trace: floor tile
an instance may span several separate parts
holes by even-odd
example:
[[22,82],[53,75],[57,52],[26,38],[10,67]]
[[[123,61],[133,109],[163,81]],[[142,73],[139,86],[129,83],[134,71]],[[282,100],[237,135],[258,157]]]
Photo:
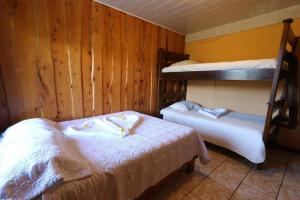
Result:
[[243,182],[245,184],[252,187],[258,191],[259,191],[268,195],[275,198],[278,192],[281,182],[281,180],[279,180],[278,181],[277,176],[274,176],[277,178],[272,177],[272,173],[270,176],[267,175],[271,173],[269,172],[267,173],[257,172],[257,170],[252,170],[246,177]]
[[222,152],[219,148],[210,148],[209,152],[212,162],[208,165],[202,165],[198,159],[195,161],[195,171],[187,174],[185,170],[180,170],[153,191],[140,200],[166,200],[170,199],[181,200],[229,200],[275,200],[278,195],[278,200],[296,200],[300,199],[300,158],[299,154],[288,152],[280,149],[273,152],[266,164],[265,169],[261,170],[255,169],[252,163],[234,153],[230,153],[227,151]]
[[220,186],[213,183],[213,181],[209,180],[205,180],[205,181],[195,188],[195,189],[191,192],[202,200],[226,200],[230,199],[230,194],[229,194]]
[[289,189],[298,190],[300,191],[300,181],[296,180],[291,177],[287,176],[285,176],[283,180],[282,185],[291,188]]
[[196,171],[203,176],[207,177],[208,176],[216,169],[211,168],[207,165],[203,165],[199,162],[195,162],[195,171]]
[[197,196],[191,193],[187,195],[183,200],[200,200]]
[[208,149],[208,156],[209,154],[210,161],[207,166],[212,169],[215,169],[221,165],[222,163],[223,162],[229,157],[225,155],[225,154],[218,151],[214,151],[213,149]]
[[285,176],[283,180],[283,182],[279,192],[278,199],[279,200],[299,200],[300,198],[300,181],[294,181],[296,180],[288,176]]
[[264,169],[257,169],[253,168],[251,171],[251,173],[253,173],[259,176],[263,177],[267,179],[273,179],[276,183],[277,181],[281,182],[282,179],[285,171],[286,165],[281,163],[267,162]]
[[161,199],[166,200],[180,200],[184,198],[189,192],[185,189],[182,187],[177,187],[175,188],[163,188],[158,191],[158,195]]
[[208,176],[217,168],[228,158],[226,155],[212,149],[208,149],[209,156],[210,158],[210,162],[206,165],[201,164],[198,158],[196,161],[195,164],[195,170],[199,173],[204,176]]
[[277,200],[299,200],[300,198],[300,193],[299,189],[297,190],[293,190],[287,187],[283,186],[280,189]]
[[275,200],[275,198],[270,197],[267,195],[258,191],[251,187],[247,185],[243,184],[240,185],[240,186],[234,194],[232,199],[237,200]]
[[224,189],[228,194],[232,194],[237,188],[241,182],[243,180],[237,180],[226,175],[217,171],[213,172],[206,180],[211,180],[216,185],[218,185]]
[[250,165],[244,164],[244,163],[237,160],[231,159],[229,159],[222,163],[220,167],[217,168],[217,171],[222,172],[222,173],[227,175],[230,177],[241,181],[242,180],[243,180],[248,173],[250,169]]
[[288,163],[288,166],[286,172],[286,176],[292,177],[294,179],[300,181],[300,155],[297,154],[293,154],[290,159]]
[[184,182],[185,178],[182,172],[178,172],[171,177],[167,179],[164,183],[159,186],[156,191],[159,197],[164,200],[179,200],[184,198],[190,192],[184,188]]
[[206,177],[197,172],[192,172],[194,173],[185,173],[185,179],[183,185],[183,186],[186,190],[191,191],[201,183],[205,180]]

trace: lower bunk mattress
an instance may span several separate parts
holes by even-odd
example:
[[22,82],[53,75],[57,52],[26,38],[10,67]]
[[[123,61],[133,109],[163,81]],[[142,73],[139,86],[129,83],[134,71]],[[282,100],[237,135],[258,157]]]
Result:
[[161,115],[163,115],[163,119],[172,122],[179,124],[185,125],[195,129],[201,136],[203,140],[208,142],[225,148],[237,153],[246,158],[250,161],[254,163],[261,163],[265,161],[266,153],[265,145],[263,141],[263,131],[265,122],[265,118],[262,116],[248,114],[235,112],[231,112],[217,119],[210,118],[196,111],[189,111],[183,112],[175,110],[171,108],[166,108],[161,110]]
[[[45,192],[39,197],[42,199],[118,199],[133,199],[139,196],[148,188],[154,185],[175,170],[179,168],[185,163],[192,159],[195,155],[199,155],[201,160],[205,163],[208,159],[206,148],[203,141],[195,131],[188,127],[172,123],[146,115],[130,111],[121,113],[124,114],[135,114],[140,116],[143,120],[141,124],[134,130],[135,133],[123,138],[98,134],[89,134],[85,135],[75,134],[68,134],[75,142],[80,152],[88,161],[95,173],[90,177],[82,180],[65,183],[51,190]],[[71,126],[75,126],[83,123],[91,118],[82,119],[62,122],[58,122],[58,129],[63,132]],[[104,116],[97,116],[100,118]]]

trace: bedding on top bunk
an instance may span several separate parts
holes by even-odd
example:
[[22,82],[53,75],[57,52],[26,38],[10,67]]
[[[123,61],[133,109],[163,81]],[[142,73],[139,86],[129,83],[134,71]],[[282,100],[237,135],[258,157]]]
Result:
[[[193,129],[180,125],[172,123],[146,115],[130,111],[117,113],[117,115],[139,115],[142,119],[142,123],[135,127],[132,134],[125,137],[120,137],[113,134],[102,134],[98,132],[70,131],[69,127],[80,127],[86,122],[96,118],[101,119],[107,116],[117,116],[113,114],[75,120],[61,122],[55,123],[55,128],[62,133],[66,133],[65,138],[71,141],[74,147],[84,161],[80,160],[84,165],[88,164],[89,168],[92,172],[91,176],[76,181],[72,181],[54,186],[42,193],[39,197],[43,199],[101,199],[133,199],[139,196],[146,189],[155,184],[188,161],[196,155],[200,155],[200,160],[204,163],[208,162],[208,157],[205,145],[200,137]],[[12,156],[19,151],[10,151],[5,153]]]
[[235,112],[231,112],[217,119],[212,118],[202,114],[195,110],[192,110],[184,112],[180,111],[168,107],[163,109],[159,112],[163,115],[163,119],[172,122],[188,126],[195,129],[201,136],[203,140],[231,150],[241,155],[249,160],[254,163],[260,163],[264,162],[266,152],[264,143],[262,138],[265,120],[263,116],[254,115],[242,113]]
[[166,67],[162,69],[163,74],[164,73],[173,72],[182,72],[203,71],[208,71],[229,70],[240,70],[261,69],[275,69],[277,63],[276,59],[261,59],[257,60],[244,60],[240,61],[224,62],[208,63],[188,64],[178,65]]

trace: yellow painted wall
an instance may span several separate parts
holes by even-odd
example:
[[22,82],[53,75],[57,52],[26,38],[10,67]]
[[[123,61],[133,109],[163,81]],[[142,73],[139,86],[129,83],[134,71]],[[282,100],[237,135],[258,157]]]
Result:
[[[282,22],[277,24],[240,32],[203,40],[194,41],[186,44],[185,49],[186,53],[190,54],[191,58],[200,62],[209,62],[230,61],[250,59],[275,58],[277,56],[282,29]],[[200,103],[205,106],[212,107],[225,107],[235,111],[250,113],[254,114],[265,115],[267,107],[266,105],[270,93],[271,83],[265,82],[223,81],[189,81],[187,95],[187,99]],[[295,35],[300,35],[300,19],[296,19],[292,25]],[[300,140],[300,133],[297,137],[298,143]]]

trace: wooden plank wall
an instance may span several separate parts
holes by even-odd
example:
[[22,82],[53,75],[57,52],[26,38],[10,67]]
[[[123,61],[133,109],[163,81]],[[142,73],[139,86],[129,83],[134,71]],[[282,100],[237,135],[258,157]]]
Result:
[[35,117],[43,117],[53,119],[58,121],[86,117],[125,110],[134,110],[150,114],[156,114],[156,87],[157,83],[156,52],[159,47],[178,52],[184,52],[184,36],[175,33],[90,0],[2,0],[0,4],[0,67],[1,71],[0,82],[0,130],[11,124],[23,119]]

